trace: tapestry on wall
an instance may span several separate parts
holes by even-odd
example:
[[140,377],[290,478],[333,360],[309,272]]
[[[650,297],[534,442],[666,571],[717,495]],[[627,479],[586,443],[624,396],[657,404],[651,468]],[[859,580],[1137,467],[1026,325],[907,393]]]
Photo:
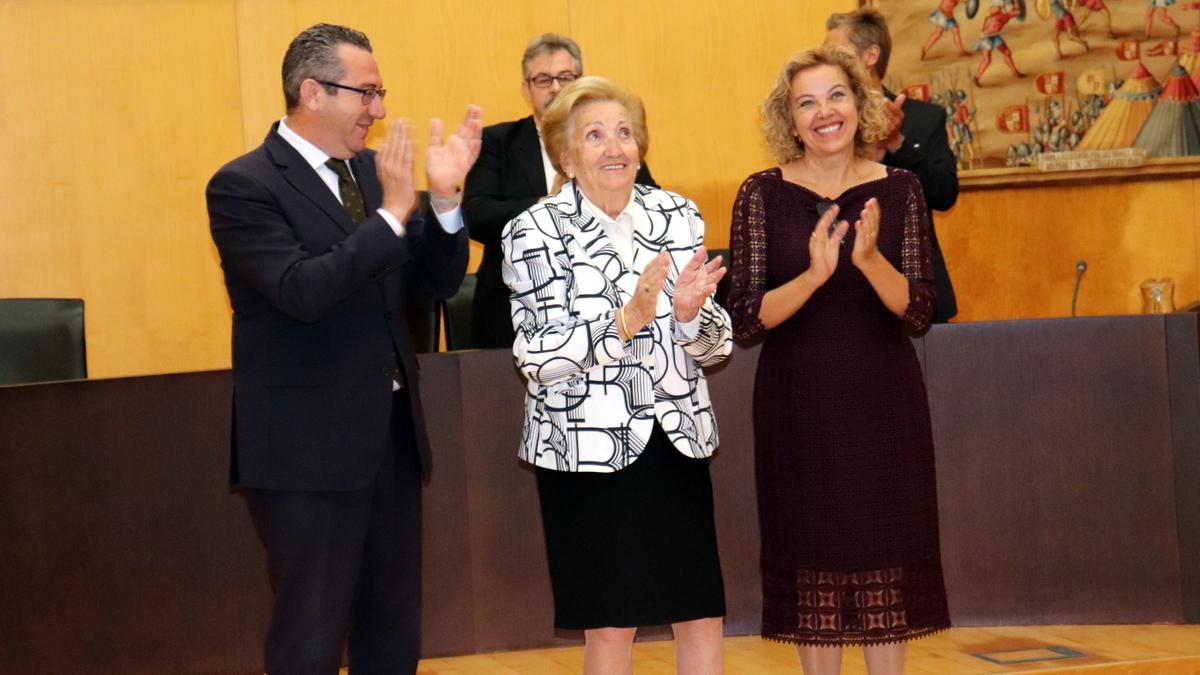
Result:
[[1011,166],[1062,163],[1061,168],[1077,168],[1080,161],[1107,166],[1134,166],[1148,157],[1200,156],[1200,2],[1187,0],[969,0],[877,0],[861,3],[878,8],[887,19],[894,47],[884,84],[891,90],[943,106],[947,113],[947,134],[963,170]]

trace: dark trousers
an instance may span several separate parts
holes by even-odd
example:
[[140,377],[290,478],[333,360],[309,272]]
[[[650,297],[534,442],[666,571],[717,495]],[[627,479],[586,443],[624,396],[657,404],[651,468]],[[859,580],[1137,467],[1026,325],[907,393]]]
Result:
[[347,492],[244,491],[250,514],[266,547],[269,572],[275,599],[265,646],[265,665],[269,674],[337,674],[347,633],[351,673],[415,673],[419,654],[420,600],[420,478],[407,395],[403,391],[395,393],[392,417],[392,444],[372,483],[362,490]]

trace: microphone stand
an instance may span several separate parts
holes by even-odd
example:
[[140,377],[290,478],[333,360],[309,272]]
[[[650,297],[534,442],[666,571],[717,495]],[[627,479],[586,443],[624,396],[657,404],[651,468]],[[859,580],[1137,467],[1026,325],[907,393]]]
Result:
[[1071,303],[1071,316],[1076,317],[1076,303],[1079,292],[1081,279],[1084,273],[1087,269],[1087,263],[1085,260],[1081,260],[1076,263],[1076,276]]

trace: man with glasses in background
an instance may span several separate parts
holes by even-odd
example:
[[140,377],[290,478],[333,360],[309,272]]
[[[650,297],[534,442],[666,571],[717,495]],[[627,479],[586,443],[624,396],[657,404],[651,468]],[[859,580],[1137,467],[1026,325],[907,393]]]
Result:
[[[484,246],[483,257],[476,274],[476,286],[471,315],[471,348],[512,348],[515,336],[512,324],[509,291],[502,279],[501,231],[509,221],[548,195],[557,194],[565,180],[552,167],[539,131],[542,114],[561,89],[583,75],[581,49],[571,38],[548,32],[533,39],[525,50],[522,59],[522,93],[532,110],[532,115],[519,120],[495,124],[484,129],[480,157],[467,176],[463,208],[470,226],[470,237]],[[638,172],[634,182],[658,187],[644,164]]]
[[425,163],[432,205],[419,209],[414,187],[412,145],[406,123],[392,123],[378,153],[364,148],[372,123],[385,117],[383,82],[367,36],[348,27],[320,24],[303,31],[289,45],[281,68],[287,115],[273,125],[262,145],[221,168],[210,181],[206,192],[212,235],[220,256],[233,315],[234,416],[232,425],[231,482],[240,488],[265,547],[275,601],[266,637],[265,664],[268,673],[338,673],[347,632],[351,672],[415,673],[419,651],[421,478],[431,466],[415,360],[403,306],[409,288],[434,297],[449,297],[457,290],[467,266],[468,242],[459,209],[459,187],[479,152],[482,111],[472,106],[457,131],[444,139],[441,120],[433,120]]

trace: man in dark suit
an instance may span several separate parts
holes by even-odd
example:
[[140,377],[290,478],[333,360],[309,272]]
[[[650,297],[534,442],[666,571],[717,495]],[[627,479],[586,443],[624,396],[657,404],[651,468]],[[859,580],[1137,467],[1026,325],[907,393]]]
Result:
[[[892,94],[883,87],[882,79],[886,72],[891,50],[891,40],[885,20],[877,9],[865,8],[853,12],[832,14],[827,21],[826,44],[834,44],[852,49],[866,68],[875,88],[883,91],[888,100],[889,134],[879,149],[878,162],[912,171],[918,177],[933,224],[932,210],[946,211],[953,206],[958,196],[957,159],[949,147],[945,110],[936,105]],[[957,313],[956,298],[936,233],[936,228],[931,227],[932,262],[937,300],[932,322],[945,323]]]
[[383,82],[366,36],[347,27],[318,24],[294,38],[283,60],[283,85],[288,115],[273,125],[262,146],[222,167],[211,179],[206,193],[213,239],[219,252],[233,312],[234,411],[231,462],[231,483],[240,487],[265,546],[275,600],[265,645],[266,670],[271,673],[337,673],[348,630],[351,672],[415,673],[419,650],[420,482],[431,461],[420,399],[418,368],[405,321],[404,301],[409,288],[441,298],[454,294],[466,269],[468,244],[458,205],[458,187],[478,153],[482,112],[472,106],[460,128],[443,142],[441,122],[434,119],[426,162],[432,206],[419,211],[413,185],[412,146],[404,123],[393,123],[378,154],[364,147],[372,123],[385,117]]
[[[471,327],[473,348],[512,348],[514,338],[508,289],[502,279],[501,233],[507,222],[548,195],[556,194],[564,181],[553,169],[538,130],[543,112],[561,89],[583,74],[580,47],[568,37],[548,32],[535,38],[526,49],[522,58],[522,93],[532,110],[532,116],[484,128],[480,158],[467,176],[463,208],[470,225],[470,237],[484,246],[483,258],[476,273],[476,290],[472,305]],[[635,179],[637,183],[656,186],[647,166],[641,166]]]

